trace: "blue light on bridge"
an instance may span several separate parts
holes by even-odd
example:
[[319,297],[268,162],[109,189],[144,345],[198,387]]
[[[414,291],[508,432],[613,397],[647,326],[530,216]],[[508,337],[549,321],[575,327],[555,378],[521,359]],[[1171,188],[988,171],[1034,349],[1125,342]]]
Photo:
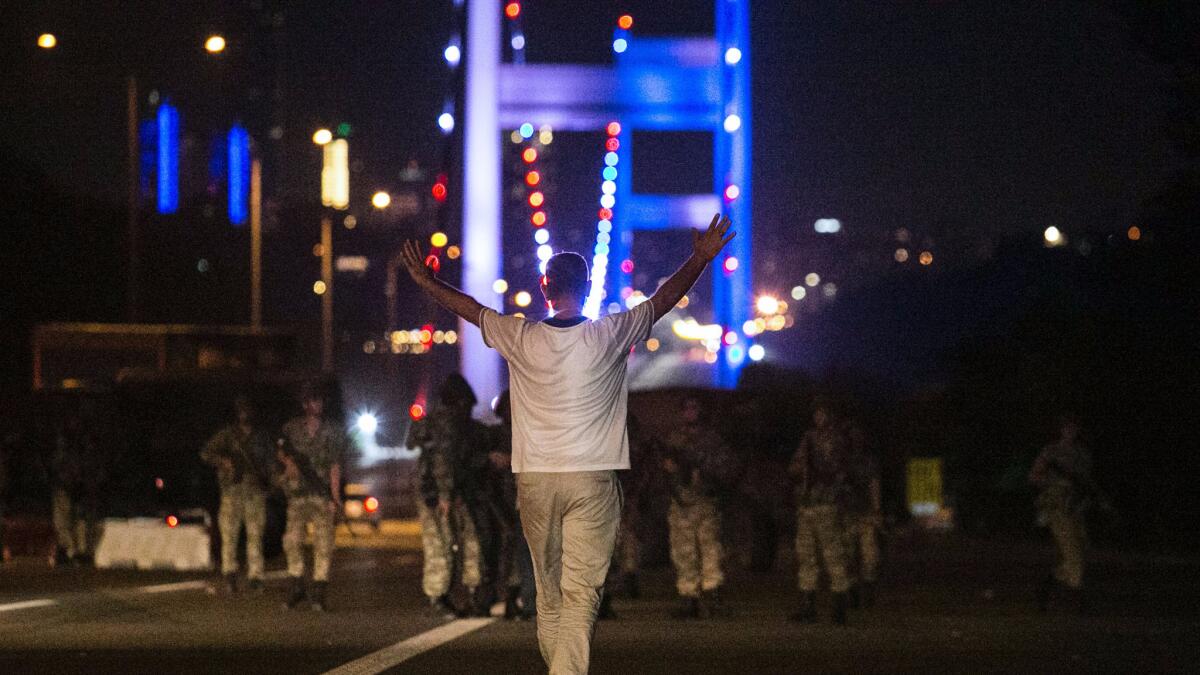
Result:
[[227,143],[228,149],[228,214],[230,222],[235,225],[244,225],[248,217],[249,176],[250,172],[250,145],[248,132],[241,125],[234,125],[230,130]]
[[157,189],[156,202],[157,212],[161,214],[173,214],[178,210],[179,202],[179,113],[175,107],[164,101],[159,106],[157,112],[157,170],[156,183]]

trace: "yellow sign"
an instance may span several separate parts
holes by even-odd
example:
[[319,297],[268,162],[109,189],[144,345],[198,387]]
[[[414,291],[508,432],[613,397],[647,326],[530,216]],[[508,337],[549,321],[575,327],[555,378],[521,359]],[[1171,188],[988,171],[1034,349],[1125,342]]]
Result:
[[911,514],[915,516],[931,516],[937,514],[943,505],[943,463],[941,458],[913,458],[907,462],[906,483],[907,504]]

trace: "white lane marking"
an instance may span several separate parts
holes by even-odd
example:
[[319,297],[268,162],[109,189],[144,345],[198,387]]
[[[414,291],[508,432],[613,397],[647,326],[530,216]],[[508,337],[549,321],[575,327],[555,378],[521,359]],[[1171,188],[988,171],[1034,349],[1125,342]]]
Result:
[[205,589],[209,587],[209,582],[202,580],[187,581],[146,586],[139,587],[135,589],[136,592],[153,594],[189,590]]
[[375,675],[395,666],[413,657],[479,629],[496,621],[493,617],[456,620],[402,641],[329,671],[323,675]]
[[50,599],[37,599],[33,600],[23,601],[0,605],[0,612],[14,611],[18,610],[49,606],[58,605],[57,601]]

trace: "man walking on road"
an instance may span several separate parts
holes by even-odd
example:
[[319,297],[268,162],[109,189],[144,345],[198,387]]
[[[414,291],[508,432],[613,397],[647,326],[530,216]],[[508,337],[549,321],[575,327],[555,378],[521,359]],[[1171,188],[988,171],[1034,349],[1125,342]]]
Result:
[[626,311],[591,322],[582,314],[589,278],[586,262],[576,253],[559,253],[548,260],[541,288],[555,315],[539,323],[499,314],[433,276],[416,242],[406,242],[403,261],[412,279],[436,301],[465,320],[480,326],[484,342],[498,351],[509,363],[513,421],[512,469],[517,476],[521,520],[534,563],[537,592],[539,646],[551,675],[586,673],[589,667],[591,637],[618,529],[622,498],[615,471],[630,468],[626,424],[627,402],[626,359],[633,344],[648,339],[653,324],[675,306],[729,240],[730,221],[717,215],[703,232],[693,232],[693,252],[688,261],[657,290],[650,300]]
[[238,553],[238,538],[244,522],[246,534],[247,577],[251,590],[262,591],[264,574],[263,535],[266,519],[266,497],[270,485],[269,468],[271,461],[270,441],[266,433],[255,424],[253,405],[247,397],[239,396],[235,401],[236,422],[221,429],[206,443],[200,454],[202,461],[215,467],[221,494],[218,520],[221,539],[221,567],[227,591],[232,594],[237,591]]

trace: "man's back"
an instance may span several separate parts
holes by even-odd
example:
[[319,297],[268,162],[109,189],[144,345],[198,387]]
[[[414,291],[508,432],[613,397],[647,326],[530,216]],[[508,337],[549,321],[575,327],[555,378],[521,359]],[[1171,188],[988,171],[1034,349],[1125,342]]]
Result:
[[509,364],[513,415],[513,472],[527,471],[552,472],[628,469],[626,358],[633,344],[648,337],[653,321],[653,308],[648,302],[627,311],[595,321],[534,323],[485,309],[479,319],[485,343],[499,351]]

